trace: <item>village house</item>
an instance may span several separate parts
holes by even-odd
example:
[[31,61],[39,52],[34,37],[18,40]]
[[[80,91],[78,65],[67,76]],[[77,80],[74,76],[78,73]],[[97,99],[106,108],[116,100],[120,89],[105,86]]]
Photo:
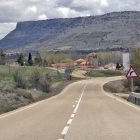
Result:
[[[18,62],[10,62],[10,66],[19,66]],[[7,63],[4,65],[9,66],[9,62],[5,62]]]
[[78,64],[76,65],[79,65],[84,62],[86,62],[86,60],[79,58],[81,59],[79,59],[74,62]]
[[115,70],[116,70],[116,64],[110,63],[106,65],[105,64],[104,69]]
[[78,64],[76,65],[83,66],[87,66],[94,67],[98,67],[98,60],[97,53],[93,53],[95,52],[91,53],[88,55],[88,61],[80,58],[81,59],[79,59],[74,62]]

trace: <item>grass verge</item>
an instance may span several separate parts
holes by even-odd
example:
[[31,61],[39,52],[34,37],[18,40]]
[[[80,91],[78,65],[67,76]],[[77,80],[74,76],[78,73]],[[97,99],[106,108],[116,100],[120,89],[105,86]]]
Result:
[[121,71],[117,71],[105,70],[90,70],[90,76],[93,77],[107,77],[120,76],[124,75]]
[[[58,94],[69,84],[78,80],[82,80],[78,78],[72,78],[72,80],[71,81],[67,81],[64,79],[64,75],[63,73],[61,74],[52,76],[51,85],[51,90],[49,93],[45,93],[41,91],[34,89],[30,88],[24,89],[15,89],[14,84],[15,86],[13,79],[13,74],[17,67],[11,67],[10,69],[10,73],[9,75],[9,70],[7,66],[0,66],[0,114],[14,110],[20,107],[28,105],[35,102],[49,98]],[[30,71],[34,69],[34,67],[19,67],[24,71],[25,75],[25,76],[29,76],[30,72]],[[39,68],[43,72],[44,72],[48,69],[41,67]],[[50,70],[53,71],[55,70]]]

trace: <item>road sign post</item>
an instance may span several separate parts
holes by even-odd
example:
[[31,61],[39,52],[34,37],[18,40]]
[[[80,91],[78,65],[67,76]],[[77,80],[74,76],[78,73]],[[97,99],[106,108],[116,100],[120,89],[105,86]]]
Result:
[[126,73],[126,78],[131,78],[131,90],[133,93],[133,78],[135,78],[140,77],[138,75],[132,66],[131,66],[127,74]]
[[72,71],[71,69],[66,69],[65,71],[65,75],[66,81],[69,80],[71,80],[71,75],[69,75],[73,72]]
[[133,78],[131,78],[131,92],[133,92]]

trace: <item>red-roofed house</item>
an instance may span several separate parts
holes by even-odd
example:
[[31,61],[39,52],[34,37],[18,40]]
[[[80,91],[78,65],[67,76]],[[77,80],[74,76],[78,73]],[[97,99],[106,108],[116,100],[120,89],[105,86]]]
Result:
[[110,63],[106,65],[105,64],[104,69],[115,70],[116,70],[116,64]]
[[[19,66],[18,62],[10,62],[10,66]],[[9,66],[9,62],[8,64],[7,61],[5,65],[8,66]]]
[[87,61],[83,61],[85,62],[80,63],[80,66],[88,66],[89,64],[89,62]]
[[79,66],[82,62],[86,62],[86,60],[79,58],[81,59],[76,60],[75,63],[77,63]]

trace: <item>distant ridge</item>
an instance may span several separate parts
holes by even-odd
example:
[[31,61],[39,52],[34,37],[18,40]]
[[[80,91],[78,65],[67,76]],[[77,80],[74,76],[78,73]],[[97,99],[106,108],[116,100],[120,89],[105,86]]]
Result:
[[16,51],[22,50],[26,51],[31,50],[36,50],[42,47],[46,47],[49,49],[56,49],[65,46],[69,46],[73,49],[85,49],[102,48],[116,46],[120,46],[124,47],[131,46],[140,46],[140,12],[136,11],[126,11],[122,12],[115,12],[97,16],[80,17],[74,18],[68,18],[52,19],[37,21],[31,21],[21,22],[17,23],[16,29],[11,32],[6,36],[0,40],[0,48],[3,48]]

